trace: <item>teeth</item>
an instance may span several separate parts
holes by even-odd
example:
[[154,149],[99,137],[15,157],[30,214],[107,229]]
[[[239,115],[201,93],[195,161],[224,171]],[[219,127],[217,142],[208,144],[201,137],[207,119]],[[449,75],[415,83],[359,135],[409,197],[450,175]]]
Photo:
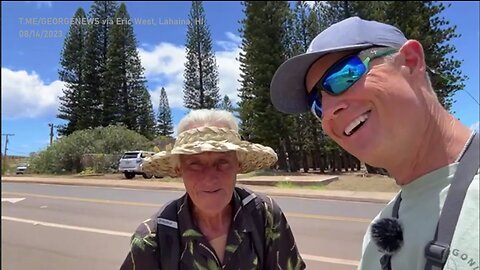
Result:
[[365,113],[354,120],[348,125],[344,132],[348,136],[350,136],[353,129],[363,122],[364,122],[368,119],[369,115],[369,113]]

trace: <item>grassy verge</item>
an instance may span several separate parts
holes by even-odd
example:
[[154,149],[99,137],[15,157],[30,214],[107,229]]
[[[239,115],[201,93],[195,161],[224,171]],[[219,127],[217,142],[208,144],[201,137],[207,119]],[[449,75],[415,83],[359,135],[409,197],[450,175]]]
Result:
[[326,185],[317,184],[305,185],[299,185],[294,183],[290,181],[284,181],[276,184],[275,186],[279,188],[286,188],[303,189],[320,190],[324,190],[326,186]]

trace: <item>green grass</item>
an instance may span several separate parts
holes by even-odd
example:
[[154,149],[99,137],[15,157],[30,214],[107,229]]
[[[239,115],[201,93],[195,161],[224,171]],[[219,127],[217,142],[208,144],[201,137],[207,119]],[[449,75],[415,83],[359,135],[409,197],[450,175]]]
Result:
[[279,188],[299,188],[306,189],[319,190],[323,190],[325,189],[325,185],[319,184],[303,185],[299,185],[294,183],[290,181],[280,181],[282,182],[278,182],[275,186]]
[[245,174],[240,174],[236,177],[239,179],[241,179],[248,178],[258,176],[299,176],[304,174],[305,173],[295,172],[288,173],[290,172],[279,171],[268,169],[260,169],[262,170],[258,170]]

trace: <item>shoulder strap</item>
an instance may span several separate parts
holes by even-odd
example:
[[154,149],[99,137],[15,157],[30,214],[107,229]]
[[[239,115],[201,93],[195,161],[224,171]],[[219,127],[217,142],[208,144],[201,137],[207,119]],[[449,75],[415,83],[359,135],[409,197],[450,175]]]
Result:
[[156,239],[157,243],[157,250],[156,254],[160,270],[176,270],[179,268],[180,252],[180,242],[177,219],[177,200],[168,203],[160,213],[160,214],[157,218]]
[[252,215],[255,229],[252,232],[252,238],[254,245],[258,258],[258,269],[263,269],[264,264],[265,250],[265,219],[263,215],[262,194],[257,194],[250,190],[246,188],[241,187],[237,187],[238,194],[242,200],[242,204],[245,210]]
[[427,261],[425,266],[425,270],[438,270],[442,269],[446,262],[450,251],[450,246],[457,223],[468,188],[478,170],[480,165],[479,148],[479,135],[476,133],[473,139],[459,164],[445,201],[438,223],[434,239],[425,248],[425,254]]
[[[382,270],[391,270],[391,262],[392,254],[384,254],[380,259],[380,264],[382,268]],[[392,211],[392,217],[397,219],[399,218],[399,214],[398,214],[401,201],[402,201],[401,192],[401,190],[394,203]]]

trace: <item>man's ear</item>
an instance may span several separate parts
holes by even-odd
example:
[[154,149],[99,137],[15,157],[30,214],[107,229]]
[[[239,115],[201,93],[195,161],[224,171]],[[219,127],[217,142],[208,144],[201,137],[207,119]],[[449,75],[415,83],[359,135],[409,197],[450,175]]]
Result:
[[419,41],[415,40],[409,40],[400,48],[399,52],[403,57],[403,65],[408,68],[410,74],[419,73],[424,74],[426,70],[426,67],[423,47]]

